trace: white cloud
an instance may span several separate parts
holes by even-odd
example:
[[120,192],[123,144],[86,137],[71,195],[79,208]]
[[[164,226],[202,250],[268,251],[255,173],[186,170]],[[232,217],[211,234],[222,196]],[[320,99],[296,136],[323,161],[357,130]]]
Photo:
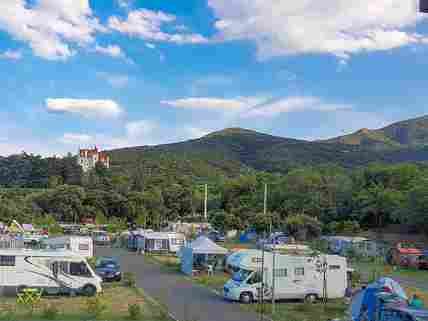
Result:
[[150,49],[155,49],[156,47],[154,44],[150,43],[146,43],[145,46]]
[[88,0],[38,0],[35,5],[29,7],[26,0],[2,0],[0,3],[0,30],[6,31],[15,39],[28,43],[36,56],[51,60],[64,60],[74,55],[76,46],[84,47],[94,41],[94,34],[98,31],[105,31],[105,28],[100,25],[98,19],[94,16],[89,4]]
[[151,134],[158,126],[155,122],[147,120],[141,120],[137,121],[126,123],[126,127],[127,137],[130,139],[143,138],[146,136]]
[[58,113],[68,113],[80,115],[85,117],[94,118],[100,117],[101,118],[116,118],[123,112],[119,105],[115,101],[111,100],[102,100],[80,99],[71,99],[63,98],[59,99],[49,98],[45,100],[48,111]]
[[186,98],[174,100],[164,100],[160,102],[166,105],[180,108],[197,109],[221,110],[232,111],[239,111],[244,109],[249,108],[263,102],[264,99],[259,97],[238,97],[230,99],[219,98],[211,97],[194,97],[190,98]]
[[165,25],[173,25],[176,20],[176,16],[159,11],[154,11],[146,9],[140,9],[138,10],[130,11],[126,19],[121,19],[120,17],[114,16],[110,17],[108,21],[109,27],[113,30],[133,36],[139,37],[146,40],[161,42],[167,42],[181,44],[191,43],[195,44],[208,42],[208,39],[199,34],[191,33],[184,33],[177,30],[180,33],[169,33],[162,30]]
[[22,54],[21,51],[20,51],[7,50],[2,53],[0,53],[0,59],[16,60],[20,60],[22,58]]
[[94,142],[94,137],[90,136],[90,135],[74,133],[64,133],[64,134],[59,140],[61,143],[69,145],[85,145]]
[[135,0],[117,0],[118,5],[122,8],[127,9],[133,5],[134,1]]
[[107,47],[103,47],[98,45],[96,45],[94,50],[99,53],[110,56],[114,58],[124,58],[125,56],[125,55],[120,47],[116,45],[108,45]]
[[426,38],[410,30],[422,17],[417,12],[417,0],[332,0],[326,1],[312,0],[290,1],[266,0],[208,0],[208,4],[213,10],[215,15],[218,19],[215,24],[218,33],[216,37],[219,41],[226,40],[248,40],[253,41],[257,44],[259,58],[264,59],[274,56],[314,53],[325,53],[335,55],[345,60],[351,55],[366,51],[388,50],[411,44],[423,42]]
[[117,88],[123,88],[127,86],[129,82],[129,77],[126,75],[117,74],[113,74],[105,72],[98,72],[97,75],[98,77],[107,81],[112,87]]
[[342,110],[349,110],[353,108],[349,105],[333,104],[324,102],[320,99],[315,97],[301,97],[298,96],[294,97],[287,97],[273,102],[269,102],[262,105],[249,110],[245,111],[242,116],[247,118],[254,117],[274,117],[279,115],[283,113],[300,112],[307,111],[328,112],[332,112]]

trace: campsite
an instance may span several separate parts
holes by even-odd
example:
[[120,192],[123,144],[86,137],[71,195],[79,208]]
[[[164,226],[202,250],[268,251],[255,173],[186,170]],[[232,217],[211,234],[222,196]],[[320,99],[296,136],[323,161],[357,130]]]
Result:
[[[389,243],[359,236],[330,235],[306,242],[297,241],[292,237],[283,232],[260,235],[251,230],[232,234],[222,240],[211,226],[188,226],[181,224],[173,224],[161,231],[147,230],[132,226],[115,233],[104,232],[103,227],[92,224],[75,225],[72,230],[68,225],[62,230],[68,235],[55,234],[51,235],[34,226],[22,225],[15,221],[9,231],[3,231],[0,252],[0,268],[1,294],[7,298],[1,307],[3,316],[12,313],[23,313],[19,298],[38,289],[42,295],[35,305],[33,315],[42,315],[54,300],[64,315],[73,314],[66,302],[86,302],[92,298],[104,300],[103,315],[113,315],[120,310],[123,316],[131,303],[116,310],[108,298],[122,292],[138,301],[150,300],[152,313],[162,315],[163,306],[155,302],[163,298],[152,299],[137,288],[131,291],[125,285],[129,276],[122,269],[134,271],[138,280],[142,277],[136,268],[141,263],[160,270],[165,276],[202,286],[219,299],[232,304],[241,310],[258,315],[264,315],[274,320],[304,320],[335,319],[349,321],[350,314],[356,321],[363,321],[362,316],[365,312],[355,312],[358,302],[371,299],[371,315],[377,315],[378,320],[387,320],[388,313],[393,314],[390,301],[395,302],[400,301],[404,308],[415,293],[428,305],[427,271],[419,268],[419,259],[423,267],[424,251],[418,244],[405,241]],[[97,265],[97,257],[105,261],[114,260],[119,266],[111,270]],[[117,278],[112,274],[113,283],[107,282],[110,276],[108,271],[121,274],[121,282],[113,282]],[[371,289],[391,289],[386,299],[383,292]],[[68,282],[68,276],[73,276],[74,283]],[[80,309],[76,316],[87,312]],[[101,242],[100,235],[108,235]]]

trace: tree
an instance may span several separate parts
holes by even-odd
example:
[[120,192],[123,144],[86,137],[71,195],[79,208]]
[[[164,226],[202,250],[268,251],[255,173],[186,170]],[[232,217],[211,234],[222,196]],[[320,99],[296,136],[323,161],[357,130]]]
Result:
[[258,213],[253,217],[252,221],[252,225],[258,234],[259,234],[270,231],[269,230],[269,229],[271,222],[271,217],[270,215],[266,215],[263,213]]
[[[358,193],[354,199],[355,207],[356,205],[355,217],[361,221],[366,222],[369,226],[376,227],[382,227],[393,218],[398,216],[401,211],[403,210],[405,202],[405,197],[402,192],[390,189],[386,189],[382,184],[375,184],[366,189],[364,189]],[[361,213],[363,217],[358,217]]]
[[55,175],[54,176],[50,176],[48,180],[48,188],[52,188],[51,189],[58,187],[58,186],[63,184],[63,178],[61,176]]
[[95,221],[97,225],[106,225],[108,221],[106,217],[103,213],[99,212],[96,214]]
[[407,205],[407,209],[406,213],[409,215],[401,217],[401,222],[405,223],[409,223],[415,225],[421,230],[428,234],[428,185],[425,180],[420,182],[420,183],[411,189],[408,196]]
[[297,240],[302,241],[306,241],[307,239],[311,239],[318,238],[321,234],[322,229],[321,228],[321,223],[315,218],[307,215],[301,214],[292,215],[287,218],[285,222],[286,227],[290,235],[292,235]]

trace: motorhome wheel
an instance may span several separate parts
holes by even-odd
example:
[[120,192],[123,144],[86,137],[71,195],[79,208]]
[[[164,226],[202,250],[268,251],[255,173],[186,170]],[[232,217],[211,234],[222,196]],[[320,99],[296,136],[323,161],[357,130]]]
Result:
[[305,302],[308,303],[314,303],[316,302],[318,298],[317,295],[313,294],[310,294],[305,297]]
[[253,295],[251,293],[245,292],[240,295],[240,302],[244,304],[249,304],[253,302]]
[[95,295],[96,295],[97,290],[96,289],[93,285],[92,285],[89,284],[84,286],[82,291],[85,296],[91,297]]
[[23,292],[27,287],[28,286],[22,285],[21,285],[17,287],[17,292],[18,294]]

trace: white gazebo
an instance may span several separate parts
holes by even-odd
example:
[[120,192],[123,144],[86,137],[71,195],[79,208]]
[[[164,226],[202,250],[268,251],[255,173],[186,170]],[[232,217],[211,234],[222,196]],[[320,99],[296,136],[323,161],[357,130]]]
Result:
[[182,248],[181,253],[181,266],[182,272],[188,275],[194,275],[195,271],[200,271],[205,269],[208,273],[212,272],[219,263],[224,261],[224,257],[228,252],[228,250],[218,245],[208,238],[204,236],[199,236],[195,241],[191,242],[185,247]]

